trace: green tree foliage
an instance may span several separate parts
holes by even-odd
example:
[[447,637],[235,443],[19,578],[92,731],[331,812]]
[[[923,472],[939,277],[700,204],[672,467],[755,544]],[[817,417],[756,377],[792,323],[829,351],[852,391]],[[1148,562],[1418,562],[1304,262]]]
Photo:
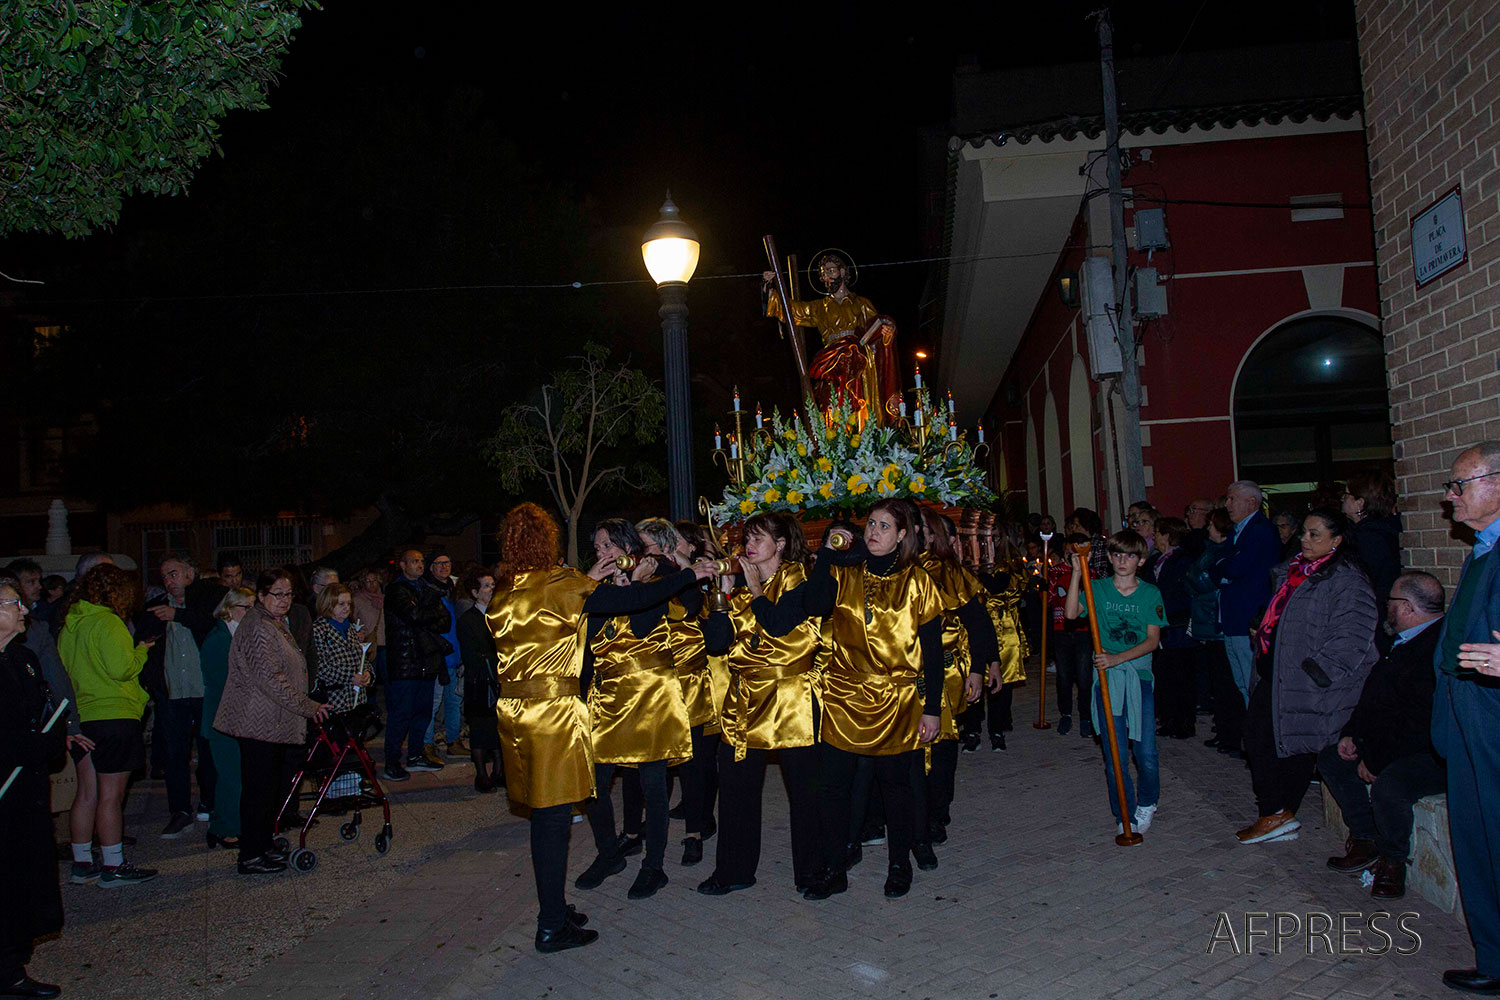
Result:
[[661,433],[665,408],[665,393],[643,373],[625,363],[611,363],[607,348],[589,343],[573,367],[554,371],[551,382],[542,386],[535,400],[511,405],[502,412],[499,431],[487,442],[486,453],[507,492],[519,493],[528,481],[542,478],[567,528],[567,562],[576,565],[579,557],[578,528],[589,495],[599,489],[657,490],[662,486],[661,474],[648,464],[630,462],[621,445],[654,441]]
[[78,238],[118,220],[123,196],[135,193],[176,194],[184,190],[203,159],[217,148],[219,118],[235,109],[261,109],[304,7],[316,7],[315,0],[280,0],[130,3],[114,0],[9,0],[0,7],[0,159],[5,195],[0,200],[0,233],[42,231]]

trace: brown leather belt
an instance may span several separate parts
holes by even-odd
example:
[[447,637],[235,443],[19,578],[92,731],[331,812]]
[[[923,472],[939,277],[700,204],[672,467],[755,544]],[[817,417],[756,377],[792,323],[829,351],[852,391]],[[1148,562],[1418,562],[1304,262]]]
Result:
[[529,700],[541,700],[565,697],[578,697],[580,693],[579,679],[574,676],[543,676],[533,678],[510,681],[500,681],[499,697]]

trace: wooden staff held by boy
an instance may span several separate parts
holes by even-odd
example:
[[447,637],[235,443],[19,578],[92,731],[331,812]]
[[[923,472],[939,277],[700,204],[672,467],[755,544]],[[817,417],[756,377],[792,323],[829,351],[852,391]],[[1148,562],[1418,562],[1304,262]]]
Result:
[[1046,720],[1046,700],[1047,642],[1051,626],[1049,610],[1050,584],[1049,572],[1050,568],[1050,546],[1054,533],[1043,533],[1039,535],[1042,540],[1041,593],[1041,612],[1040,667],[1039,672],[1040,680],[1038,704],[1038,718],[1032,727],[1042,730],[1051,728],[1051,724]]

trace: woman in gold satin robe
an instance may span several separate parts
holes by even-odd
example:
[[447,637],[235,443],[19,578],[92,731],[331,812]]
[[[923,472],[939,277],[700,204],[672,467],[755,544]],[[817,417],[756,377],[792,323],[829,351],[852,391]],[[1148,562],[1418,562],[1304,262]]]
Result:
[[[939,734],[943,691],[942,593],[919,563],[917,523],[909,503],[887,500],[876,503],[866,519],[864,550],[824,548],[809,579],[808,608],[810,615],[830,614],[831,649],[822,690],[819,754],[820,758],[822,868],[803,896],[816,901],[846,890],[852,789],[860,758],[869,757],[886,809],[889,864],[885,895],[894,899],[910,891],[914,808],[910,770],[913,755]],[[825,546],[841,535],[852,544],[850,533],[837,528],[830,530]]]
[[[601,586],[597,578],[613,573],[614,558],[605,558],[587,575],[560,565],[560,531],[554,518],[535,504],[525,503],[508,512],[501,530],[501,571],[486,616],[498,657],[499,692],[497,722],[509,799],[530,813],[532,859],[540,907],[535,945],[539,951],[554,952],[591,943],[598,933],[584,928],[587,918],[565,903],[567,847],[573,805],[594,795],[590,719],[578,691],[585,650],[585,627],[588,614],[627,614],[664,600],[693,582],[694,572],[685,571],[643,587]],[[698,576],[708,576],[712,569],[706,563]]]
[[[587,696],[592,733],[596,793],[587,810],[599,856],[575,882],[578,888],[591,889],[625,868],[626,839],[617,833],[610,789],[616,767],[625,765],[637,768],[645,802],[645,851],[638,874],[627,894],[632,899],[648,898],[668,883],[663,867],[669,822],[667,768],[692,758],[691,726],[673,655],[667,600],[630,614],[591,615],[586,630],[594,677]],[[596,528],[593,541],[600,559],[616,559],[627,555],[641,560],[640,566],[653,565],[633,524],[625,519],[607,519]]]
[[1006,751],[1005,733],[1013,727],[1012,706],[1014,689],[1026,680],[1025,661],[1029,654],[1029,647],[1020,623],[1020,602],[1031,577],[1020,548],[1007,538],[1000,538],[996,547],[994,573],[979,575],[985,589],[985,604],[997,637],[1000,681],[982,700],[966,711],[960,723],[966,748],[977,748],[980,741],[980,729],[987,715],[992,752]]
[[800,523],[786,513],[768,513],[749,518],[743,528],[745,552],[740,561],[746,583],[729,594],[730,612],[710,615],[704,631],[711,650],[726,652],[730,680],[722,709],[722,738],[719,749],[720,813],[722,819],[713,874],[697,888],[705,895],[722,895],[755,885],[761,846],[761,806],[768,751],[776,750],[788,790],[794,882],[799,892],[805,890],[817,872],[819,855],[817,785],[818,775],[816,673],[815,662],[820,643],[821,624],[805,607],[808,550]]
[[941,591],[943,602],[943,645],[945,665],[944,692],[940,733],[931,745],[931,769],[913,767],[914,794],[916,801],[914,856],[919,867],[927,871],[938,867],[933,845],[944,843],[954,794],[959,744],[958,716],[979,699],[987,675],[994,690],[999,688],[997,637],[985,605],[986,590],[978,578],[960,564],[955,548],[956,528],[948,518],[929,508],[921,508],[924,549],[919,561]]

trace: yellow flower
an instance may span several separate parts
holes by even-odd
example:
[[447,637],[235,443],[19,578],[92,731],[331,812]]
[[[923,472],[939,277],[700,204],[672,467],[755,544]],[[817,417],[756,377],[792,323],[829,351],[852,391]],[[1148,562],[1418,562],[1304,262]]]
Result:
[[779,474],[778,470],[769,470],[766,477],[768,480],[774,482]]
[[750,514],[755,510],[756,504],[754,500],[750,499],[745,499],[740,502],[739,509],[742,514]]
[[800,504],[804,498],[803,494],[795,490],[790,490],[786,495],[786,503],[794,505]]
[[868,484],[861,475],[855,474],[846,481],[846,487],[852,494],[857,495],[862,494],[868,490]]
[[797,452],[800,457],[806,457],[808,453],[805,445],[800,443],[797,446]]
[[893,484],[885,478],[879,480],[876,486],[877,492],[883,494],[892,492],[894,488]]
[[830,481],[821,486],[818,491],[821,496],[826,499],[830,499],[834,490],[834,484]]
[[925,477],[921,475],[914,475],[908,483],[908,488],[915,493],[921,493],[925,491]]
[[797,436],[797,433],[795,425],[789,425],[784,432],[784,437],[790,440],[795,440]]
[[773,487],[768,489],[764,495],[765,502],[770,503],[777,502],[781,497],[780,491]]
[[899,466],[893,463],[889,463],[883,468],[882,473],[883,477],[888,478],[893,478],[898,475],[900,471]]
[[829,472],[832,468],[832,464],[831,460],[825,457],[820,457],[817,461],[817,466],[820,471],[825,472]]
[[825,429],[825,439],[831,441],[835,439],[837,435],[837,430],[831,426]]
[[794,467],[787,470],[787,476],[789,480],[798,480],[800,473],[799,469]]

